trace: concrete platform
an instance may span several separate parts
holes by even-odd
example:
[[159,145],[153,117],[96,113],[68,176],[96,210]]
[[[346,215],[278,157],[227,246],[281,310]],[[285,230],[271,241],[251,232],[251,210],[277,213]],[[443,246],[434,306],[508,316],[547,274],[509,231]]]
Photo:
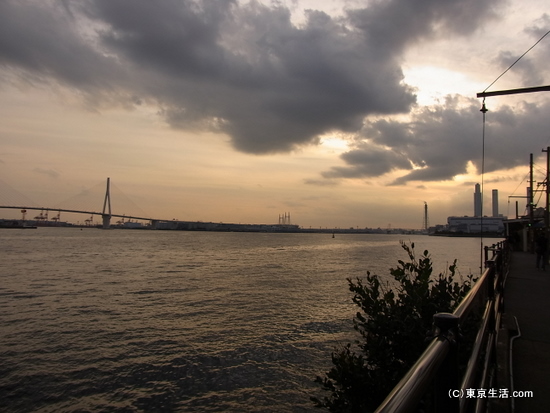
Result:
[[533,397],[514,397],[515,413],[527,413],[550,412],[550,264],[545,271],[535,269],[536,259],[534,254],[515,251],[512,255],[511,268],[504,289],[504,309],[508,319],[515,317],[518,323],[521,336],[513,340],[512,348],[512,361],[514,390],[532,392]]

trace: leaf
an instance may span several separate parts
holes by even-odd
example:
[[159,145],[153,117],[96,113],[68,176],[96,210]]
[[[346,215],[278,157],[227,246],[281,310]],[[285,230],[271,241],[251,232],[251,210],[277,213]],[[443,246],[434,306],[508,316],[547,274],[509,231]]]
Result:
[[321,382],[324,390],[330,392],[330,396],[322,399],[315,398],[316,405],[335,412],[373,411],[417,359],[426,346],[426,332],[431,331],[432,317],[437,312],[451,312],[475,281],[472,274],[461,284],[454,281],[457,272],[456,259],[449,268],[449,273],[432,277],[433,266],[427,249],[419,260],[415,259],[414,242],[409,245],[400,241],[402,247],[409,257],[409,261],[398,260],[399,268],[390,268],[390,274],[398,284],[391,289],[387,281],[382,285],[380,277],[367,271],[366,282],[359,278],[354,281],[347,278],[349,289],[353,294],[352,301],[360,308],[353,320],[353,326],[360,334],[362,339],[356,342],[356,354],[349,343],[332,355],[333,367]]

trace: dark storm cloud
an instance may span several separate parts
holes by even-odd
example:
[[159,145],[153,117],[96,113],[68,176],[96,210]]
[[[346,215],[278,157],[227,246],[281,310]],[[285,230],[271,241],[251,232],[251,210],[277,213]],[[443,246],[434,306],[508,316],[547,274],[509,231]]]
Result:
[[95,0],[88,9],[89,17],[108,25],[108,28],[100,32],[100,40],[104,46],[133,63],[164,73],[168,76],[182,77],[194,79],[220,77],[224,70],[224,49],[217,43],[220,36],[220,24],[235,1],[203,1],[199,3],[178,0],[144,1],[125,0],[121,1]]
[[353,24],[363,32],[371,50],[379,56],[386,54],[395,57],[397,53],[407,46],[420,40],[437,36],[445,36],[450,34],[467,35],[473,32],[489,19],[495,17],[496,8],[503,2],[496,1],[461,0],[457,1],[425,0],[393,0],[391,1],[375,1],[367,8],[349,11],[349,15]]
[[391,171],[395,168],[400,169],[409,169],[411,166],[410,161],[399,150],[389,150],[367,142],[363,142],[355,149],[340,156],[350,166],[346,167],[334,167],[329,171],[322,174],[325,178],[350,178],[379,176]]
[[23,69],[44,80],[51,80],[83,89],[93,87],[94,89],[103,88],[114,79],[118,69],[112,60],[98,53],[82,34],[78,30],[77,21],[67,11],[62,2],[44,1],[9,1],[0,1],[0,66]]
[[[466,173],[468,163],[472,162],[480,172],[481,168],[483,123],[480,111],[480,102],[474,99],[465,100],[450,96],[443,106],[427,107],[414,114],[411,121],[406,122],[382,120],[366,124],[362,132],[364,139],[353,149],[340,156],[347,166],[333,168],[322,175],[329,178],[371,178],[380,176],[391,171],[404,171],[403,175],[392,184],[404,184],[410,181],[439,181],[452,179],[456,175]],[[546,115],[550,109],[550,102],[539,104],[530,104],[522,103],[513,108],[506,106],[487,113],[485,140],[485,171],[490,172],[527,164],[530,149],[538,151],[549,144],[550,121]]]
[[513,71],[521,76],[521,86],[539,86],[545,82],[545,75],[548,76],[548,57],[550,54],[550,42],[542,40],[548,35],[548,31],[550,27],[550,16],[545,13],[530,26],[525,28],[524,32],[530,36],[534,43],[532,48],[522,53],[524,51],[513,50],[515,51],[505,50],[499,52],[495,60],[497,65],[502,68],[503,71],[513,67]]
[[[526,56],[515,68],[515,71],[521,75],[522,79],[522,86],[530,86],[541,85],[544,80],[539,67],[537,67],[537,62]],[[497,58],[497,64],[504,69],[509,67],[517,60],[518,56],[510,51],[502,51]]]
[[547,58],[550,54],[550,43],[548,40],[548,31],[550,28],[550,15],[545,13],[531,26],[526,28],[524,31],[532,37],[534,41],[540,41],[541,43],[537,44],[537,48],[524,57],[518,64],[518,68],[521,72],[523,76],[523,85],[526,86],[540,85],[544,83],[545,79],[541,72],[546,72],[548,75],[548,69]]
[[[266,6],[256,2],[244,4],[228,0],[78,0],[61,2],[44,0],[2,0],[0,4],[0,64],[9,71],[23,71],[45,81],[71,86],[99,105],[106,99],[130,106],[137,101],[159,106],[158,112],[176,129],[214,129],[228,134],[234,147],[242,152],[265,153],[288,151],[300,145],[319,141],[317,135],[333,130],[358,132],[366,115],[407,113],[415,101],[415,94],[403,81],[401,65],[402,55],[408,45],[426,38],[472,33],[480,23],[493,15],[493,7],[501,4],[500,0],[459,0],[442,2],[438,0],[392,0],[371,3],[367,8],[348,11],[344,16],[336,18],[319,11],[309,11],[303,24],[298,26],[291,21],[290,11],[282,6]],[[364,173],[384,170],[403,161],[403,157],[379,152],[378,156],[388,159],[389,164],[370,168]]]

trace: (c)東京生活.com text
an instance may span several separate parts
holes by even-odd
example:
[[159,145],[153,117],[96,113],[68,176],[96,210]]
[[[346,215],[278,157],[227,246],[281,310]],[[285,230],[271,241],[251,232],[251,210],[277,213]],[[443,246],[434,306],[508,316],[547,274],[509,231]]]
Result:
[[449,393],[449,398],[492,398],[494,399],[499,398],[530,398],[534,397],[533,391],[511,391],[506,388],[497,389],[493,388],[488,389],[450,389],[448,395]]

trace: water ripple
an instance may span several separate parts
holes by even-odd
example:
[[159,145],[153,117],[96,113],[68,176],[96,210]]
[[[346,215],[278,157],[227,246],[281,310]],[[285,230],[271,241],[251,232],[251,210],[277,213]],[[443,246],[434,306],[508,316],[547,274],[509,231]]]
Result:
[[364,275],[372,266],[387,270],[389,258],[402,257],[397,238],[360,236],[331,238],[309,234],[223,234],[141,231],[108,231],[41,228],[32,232],[0,232],[0,242],[8,246],[0,263],[0,406],[9,412],[314,412],[309,396],[319,391],[312,379],[330,368],[330,354],[334,347],[354,339],[351,321],[354,312],[345,278]]

